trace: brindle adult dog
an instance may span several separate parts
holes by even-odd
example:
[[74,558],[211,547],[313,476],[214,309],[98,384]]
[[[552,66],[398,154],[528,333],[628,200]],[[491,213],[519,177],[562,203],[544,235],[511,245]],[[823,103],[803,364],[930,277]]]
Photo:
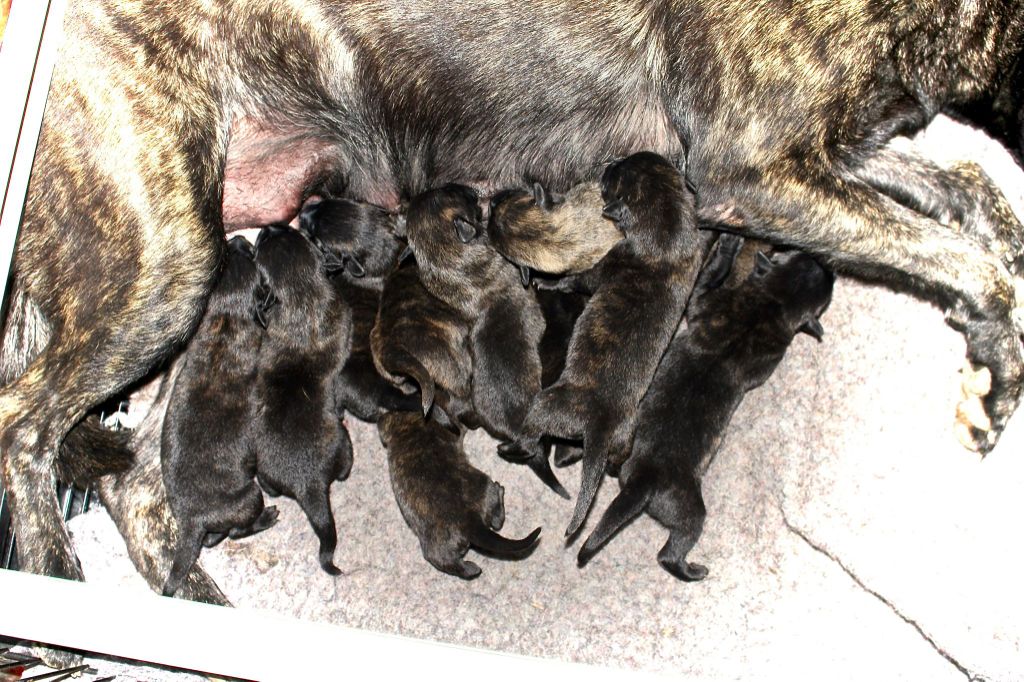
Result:
[[[741,232],[802,247],[843,273],[911,290],[941,306],[967,338],[969,359],[992,370],[992,389],[983,399],[987,418],[973,432],[978,449],[991,450],[1020,398],[1023,364],[1014,316],[1018,274],[978,241],[904,205],[876,180],[880,170],[898,175],[906,154],[866,165],[892,135],[922,127],[940,110],[981,98],[1004,81],[1021,50],[1024,0],[924,0],[914,3],[706,0],[618,0],[503,3],[492,0],[286,0],[271,4],[247,0],[219,0],[184,11],[173,1],[71,0],[65,24],[66,38],[53,81],[14,266],[14,287],[37,308],[38,335],[18,325],[8,327],[4,345],[22,348],[16,379],[0,392],[0,452],[25,570],[82,579],[52,488],[54,459],[64,435],[90,408],[141,377],[193,333],[214,279],[224,230],[294,217],[305,191],[333,173],[345,176],[350,196],[388,207],[427,188],[456,180],[515,187],[525,176],[557,191],[595,177],[594,164],[647,148],[671,157],[688,148],[687,177],[699,194],[701,217]],[[998,223],[973,192],[959,208],[973,223]]]

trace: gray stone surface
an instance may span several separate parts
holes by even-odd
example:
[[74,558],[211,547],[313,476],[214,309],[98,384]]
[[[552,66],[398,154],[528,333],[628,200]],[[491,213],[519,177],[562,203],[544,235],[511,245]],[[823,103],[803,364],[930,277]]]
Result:
[[[346,574],[334,580],[317,568],[315,538],[295,504],[278,500],[282,521],[261,535],[204,552],[202,562],[239,607],[268,609],[309,619],[494,649],[709,680],[816,679],[843,680],[1024,680],[1024,590],[1021,586],[1020,520],[1024,517],[1024,417],[1016,416],[998,448],[983,461],[957,444],[952,432],[964,346],[936,309],[912,298],[842,279],[824,323],[824,344],[801,336],[768,384],[750,395],[735,416],[730,434],[704,482],[709,519],[693,558],[711,568],[706,582],[681,584],[658,567],[654,558],[667,533],[645,516],[619,535],[582,571],[574,565],[578,543],[566,548],[561,537],[573,505],[549,492],[524,469],[498,461],[489,438],[471,434],[471,459],[506,487],[507,534],[520,535],[542,524],[542,543],[530,559],[510,563],[478,558],[484,575],[469,584],[439,573],[425,563],[391,496],[384,454],[372,425],[351,424],[357,460],[350,480],[332,488],[340,539],[335,561]],[[88,513],[71,523],[87,577],[145,590],[128,564],[115,532],[102,513]],[[992,173],[1002,173],[1019,206],[1023,184],[1017,168],[982,138],[940,120],[920,142],[934,158],[981,158]],[[577,490],[578,466],[558,472],[572,494]],[[603,510],[618,486],[608,478],[595,507]]]

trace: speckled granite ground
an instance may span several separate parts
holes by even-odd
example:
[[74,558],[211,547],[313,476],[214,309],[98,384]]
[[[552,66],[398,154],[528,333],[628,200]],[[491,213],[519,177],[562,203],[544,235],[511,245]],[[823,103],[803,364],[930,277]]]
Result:
[[[710,567],[710,578],[699,584],[681,584],[658,567],[654,558],[667,533],[645,517],[617,537],[583,570],[575,568],[576,545],[566,548],[561,538],[572,505],[544,489],[526,470],[499,461],[487,437],[471,434],[471,459],[506,487],[507,534],[518,535],[542,524],[544,536],[534,556],[517,564],[477,558],[485,573],[469,583],[441,574],[425,563],[391,496],[384,452],[371,425],[355,423],[350,426],[357,455],[352,477],[332,490],[340,537],[336,561],[346,574],[334,580],[317,568],[313,535],[295,504],[280,500],[281,522],[263,534],[205,552],[201,561],[239,608],[269,609],[310,619],[487,648],[714,680],[813,679],[848,680],[1024,680],[1024,590],[1021,586],[1020,519],[1024,517],[1024,420],[1015,418],[996,451],[984,461],[959,446],[951,432],[964,346],[934,307],[883,289],[841,279],[825,319],[825,343],[799,337],[773,378],[744,402],[703,486],[710,516],[694,558]],[[88,579],[142,589],[108,520],[98,511],[70,523]],[[1005,181],[1019,207],[1024,177],[982,138],[941,120],[922,142],[935,158],[977,158]],[[607,505],[618,486],[608,478],[596,507]],[[559,473],[574,494],[579,473],[577,466]]]

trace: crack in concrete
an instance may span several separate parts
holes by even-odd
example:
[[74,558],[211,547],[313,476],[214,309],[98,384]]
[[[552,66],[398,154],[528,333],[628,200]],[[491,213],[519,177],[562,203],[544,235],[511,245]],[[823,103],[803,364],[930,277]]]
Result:
[[887,607],[898,617],[913,628],[939,655],[964,675],[969,682],[984,682],[984,678],[975,675],[946,651],[931,637],[926,633],[918,623],[904,614],[890,601],[878,592],[869,587],[840,559],[827,549],[814,541],[803,531],[791,523],[780,504],[779,509],[784,524],[790,532],[797,536],[812,549],[830,560],[836,565],[858,586],[864,591],[874,597]]

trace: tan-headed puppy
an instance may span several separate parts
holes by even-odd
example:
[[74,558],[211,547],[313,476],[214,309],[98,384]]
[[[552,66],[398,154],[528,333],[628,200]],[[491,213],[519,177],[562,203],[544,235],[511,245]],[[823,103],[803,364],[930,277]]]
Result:
[[351,341],[351,312],[347,306],[337,300],[326,276],[320,252],[301,231],[274,225],[262,228],[256,243],[255,262],[266,282],[273,302],[266,316],[267,336],[260,350],[256,393],[260,409],[256,432],[258,481],[268,495],[284,494],[298,501],[319,540],[319,564],[332,576],[341,573],[332,560],[338,537],[329,499],[331,483],[348,477],[352,464],[352,446],[335,393],[337,376],[347,359]]
[[260,279],[249,243],[239,236],[229,242],[225,263],[201,324],[184,352],[182,368],[171,394],[162,431],[161,464],[167,498],[177,526],[177,547],[162,594],[173,596],[200,555],[201,547],[214,545],[227,536],[238,538],[266,529],[277,521],[277,508],[264,506],[263,495],[255,481],[256,463],[252,427],[259,409],[252,388],[257,375],[257,362],[264,334],[257,322],[265,296],[260,293]]
[[564,370],[556,383],[540,392],[531,406],[523,428],[524,438],[517,446],[536,457],[542,435],[584,440],[582,487],[566,535],[572,535],[580,528],[611,458],[621,463],[628,454],[639,404],[680,321],[704,254],[695,224],[694,197],[679,171],[661,156],[645,151],[609,165],[602,179],[602,195],[606,202],[605,213],[615,219],[625,236],[596,267],[580,276],[594,292],[574,328]]
[[466,579],[476,578],[481,572],[479,565],[463,559],[470,548],[498,558],[517,559],[527,557],[536,546],[541,529],[537,528],[524,538],[514,541],[497,534],[505,519],[502,487],[469,463],[462,446],[462,437],[432,420],[407,411],[383,414],[377,424],[381,439],[387,449],[391,484],[401,513],[419,540],[424,558],[439,570]]
[[[530,404],[541,388],[541,364],[539,346],[544,329],[544,318],[533,291],[522,286],[517,271],[479,236],[482,218],[477,195],[471,188],[461,185],[449,185],[416,196],[408,206],[406,232],[409,245],[416,257],[423,286],[434,296],[458,311],[470,324],[469,346],[472,358],[472,403],[480,424],[495,438],[506,443],[516,440]],[[526,462],[547,486],[568,499],[568,494],[554,475],[545,456],[528,458]]]
[[658,562],[675,577],[688,581],[701,580],[707,575],[706,567],[685,561],[701,534],[706,513],[700,483],[724,436],[730,420],[746,393],[764,383],[778,365],[795,335],[802,330],[820,340],[822,332],[818,317],[830,302],[834,276],[804,252],[792,251],[765,256],[755,245],[743,251],[755,255],[758,264],[735,286],[725,282],[743,239],[735,235],[722,234],[687,307],[687,329],[672,341],[640,406],[630,458],[622,466],[618,479],[622,488],[580,550],[577,561],[583,566],[611,537],[644,511],[670,530],[670,537],[658,554]]
[[509,260],[522,268],[523,282],[528,282],[530,269],[555,275],[579,273],[594,267],[623,236],[615,223],[602,215],[604,203],[598,183],[582,183],[573,187],[563,196],[554,195],[546,191],[542,184],[534,182],[532,193],[524,190],[507,190],[492,197],[488,227],[488,236],[491,246]]

